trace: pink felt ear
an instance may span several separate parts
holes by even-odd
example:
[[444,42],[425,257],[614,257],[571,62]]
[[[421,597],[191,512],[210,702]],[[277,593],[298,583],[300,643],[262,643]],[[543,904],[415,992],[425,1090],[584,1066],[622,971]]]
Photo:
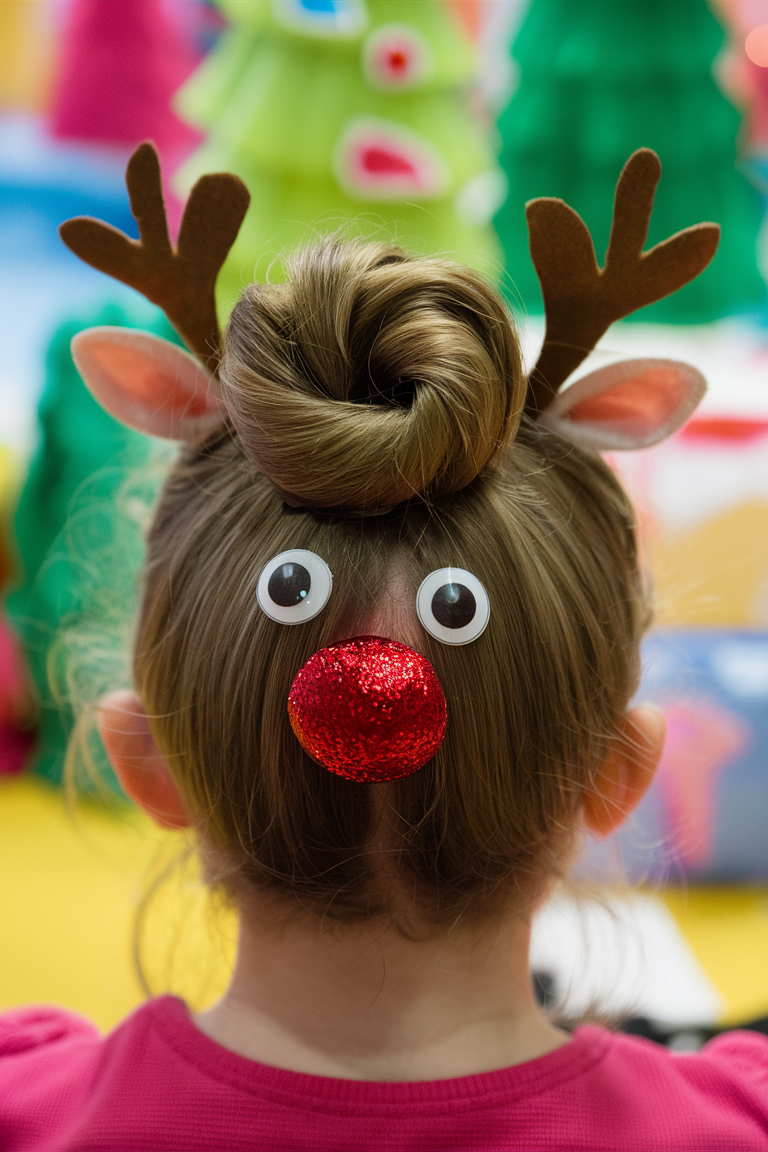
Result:
[[140,432],[167,439],[189,441],[199,440],[224,422],[225,410],[218,384],[207,372],[199,360],[179,347],[149,333],[125,328],[103,326],[84,330],[72,338],[71,347],[73,359],[89,390],[106,411],[122,423]]
[[644,448],[660,442],[679,429],[694,411],[706,391],[706,382],[701,373],[688,364],[669,360],[640,359],[619,362],[586,375],[557,395],[540,417],[541,422],[551,430],[579,447],[598,451]]

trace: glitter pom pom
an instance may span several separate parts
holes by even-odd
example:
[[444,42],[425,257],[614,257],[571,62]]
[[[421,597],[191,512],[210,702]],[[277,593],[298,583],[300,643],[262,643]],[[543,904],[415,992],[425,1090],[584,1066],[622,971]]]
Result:
[[288,699],[289,718],[297,739],[313,760],[346,779],[365,782],[383,782],[417,772],[436,752],[444,737],[446,725],[446,702],[440,683],[429,661],[403,644],[373,635],[345,640],[316,652],[296,674]]

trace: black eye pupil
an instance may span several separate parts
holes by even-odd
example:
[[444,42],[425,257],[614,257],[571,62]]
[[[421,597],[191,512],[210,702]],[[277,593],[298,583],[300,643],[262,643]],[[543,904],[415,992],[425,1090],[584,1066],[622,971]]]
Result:
[[309,571],[302,565],[297,563],[284,563],[275,569],[268,580],[268,594],[272,601],[280,607],[292,607],[301,603],[309,593],[311,586],[311,579]]
[[462,628],[471,623],[476,613],[476,600],[470,589],[459,583],[447,583],[439,588],[434,594],[431,604],[432,613],[436,621],[444,627],[452,629]]

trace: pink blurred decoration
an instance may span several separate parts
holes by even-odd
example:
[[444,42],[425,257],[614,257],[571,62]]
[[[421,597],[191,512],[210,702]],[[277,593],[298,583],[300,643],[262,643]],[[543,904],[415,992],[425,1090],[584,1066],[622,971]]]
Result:
[[25,725],[31,710],[31,693],[16,638],[6,621],[0,616],[0,774],[9,774],[19,772],[25,767],[34,743],[34,732]]
[[719,775],[750,744],[751,732],[744,720],[713,700],[693,698],[666,706],[667,732],[665,747],[657,778],[665,798],[676,848],[691,867],[705,866],[711,857],[716,807],[716,788]]
[[[714,5],[729,34],[730,43],[719,59],[717,68],[719,81],[727,96],[744,111],[745,118],[745,137],[743,143],[748,151],[768,152],[768,35],[759,31],[768,25],[768,0],[714,0]],[[751,44],[748,52],[746,43],[749,39]]]
[[[170,107],[171,97],[200,61],[200,52],[181,22],[172,18],[173,9],[161,0],[71,0],[67,13],[52,107],[51,132],[59,138],[131,148],[147,138],[155,143],[160,154],[166,179],[200,142],[202,136],[179,119]],[[166,186],[166,196],[172,230],[177,230],[181,207]]]
[[761,67],[768,67],[768,25],[760,25],[749,33],[744,43],[745,52],[751,62]]

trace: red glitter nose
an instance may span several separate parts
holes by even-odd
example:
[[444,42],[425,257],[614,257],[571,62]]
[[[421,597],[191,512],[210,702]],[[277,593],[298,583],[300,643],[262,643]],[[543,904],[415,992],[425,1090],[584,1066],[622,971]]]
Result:
[[433,756],[442,742],[446,727],[446,702],[440,683],[429,661],[403,644],[373,635],[345,640],[316,652],[297,673],[288,696],[288,710],[291,726],[302,747],[319,764],[346,779],[365,782],[384,782],[416,772]]

